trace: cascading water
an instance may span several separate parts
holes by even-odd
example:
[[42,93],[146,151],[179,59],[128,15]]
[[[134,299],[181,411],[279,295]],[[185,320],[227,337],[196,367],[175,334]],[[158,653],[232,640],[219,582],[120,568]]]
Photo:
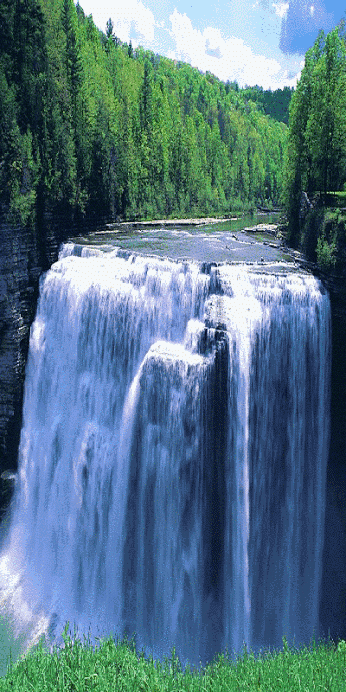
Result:
[[175,647],[182,659],[196,662],[210,659],[218,651],[280,644],[283,635],[300,643],[318,632],[319,589],[323,539],[326,458],[328,442],[329,360],[329,300],[314,277],[292,273],[261,274],[245,265],[204,266],[66,245],[58,261],[42,280],[37,315],[31,331],[17,487],[7,537],[0,560],[2,601],[19,621],[59,634],[67,620],[86,632],[136,635],[138,644],[160,656]]

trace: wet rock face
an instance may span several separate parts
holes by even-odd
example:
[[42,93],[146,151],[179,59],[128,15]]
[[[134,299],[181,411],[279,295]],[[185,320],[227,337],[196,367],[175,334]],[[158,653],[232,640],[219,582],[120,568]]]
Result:
[[[39,252],[35,235],[31,230],[18,227],[11,227],[5,222],[0,220],[0,472],[15,468],[21,421],[22,394],[30,324],[34,315],[38,289],[38,278],[41,272]],[[6,488],[0,488],[0,492],[6,492]]]

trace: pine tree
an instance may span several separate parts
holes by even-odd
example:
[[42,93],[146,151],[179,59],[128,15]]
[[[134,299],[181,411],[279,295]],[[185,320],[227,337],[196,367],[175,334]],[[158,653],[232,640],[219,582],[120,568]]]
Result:
[[106,25],[106,35],[107,39],[112,38],[113,36],[113,32],[114,26],[112,21],[111,18],[109,18]]

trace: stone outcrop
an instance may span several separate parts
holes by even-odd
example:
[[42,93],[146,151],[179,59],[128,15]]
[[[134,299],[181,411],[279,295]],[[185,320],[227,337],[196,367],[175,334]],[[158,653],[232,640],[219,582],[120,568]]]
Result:
[[310,201],[306,192],[302,191],[301,195],[299,213],[299,220],[300,224],[303,222],[306,216],[309,211],[313,206],[312,202]]
[[3,219],[0,223],[0,468],[1,472],[15,465],[20,430],[22,397],[25,365],[27,352],[29,328],[34,315],[38,289],[38,281],[41,270],[39,252],[35,236],[30,230],[19,226],[11,228]]

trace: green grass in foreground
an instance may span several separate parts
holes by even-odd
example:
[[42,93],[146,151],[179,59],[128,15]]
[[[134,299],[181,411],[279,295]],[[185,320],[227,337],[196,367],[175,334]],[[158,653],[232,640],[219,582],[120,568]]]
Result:
[[113,638],[101,640],[95,650],[87,640],[83,642],[69,636],[66,629],[64,635],[65,647],[50,653],[41,644],[14,665],[10,666],[6,676],[0,680],[0,691],[37,692],[72,691],[130,692],[183,692],[188,691],[195,692],[314,692],[343,692],[346,688],[346,642],[340,642],[337,648],[333,643],[315,645],[297,650],[288,647],[285,641],[282,651],[255,656],[245,652],[233,661],[221,655],[200,671],[187,669],[183,672],[175,655],[161,663],[146,659],[143,654],[137,654],[133,646],[125,642],[115,643]]

